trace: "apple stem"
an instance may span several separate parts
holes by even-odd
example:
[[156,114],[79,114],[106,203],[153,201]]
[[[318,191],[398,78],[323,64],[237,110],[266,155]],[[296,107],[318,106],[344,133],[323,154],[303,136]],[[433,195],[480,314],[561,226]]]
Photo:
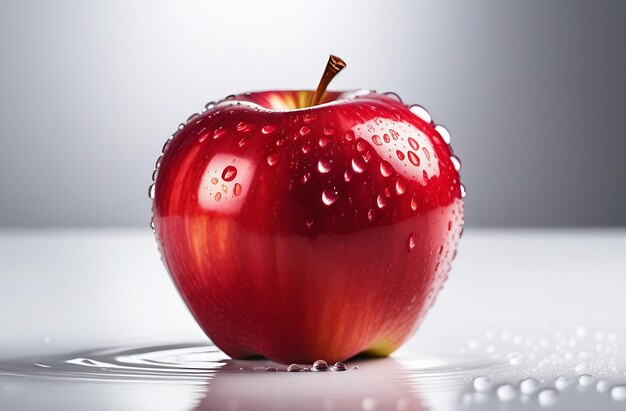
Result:
[[329,84],[332,80],[342,69],[346,67],[346,63],[340,58],[331,54],[330,56],[325,69],[324,72],[309,106],[314,106],[319,104]]

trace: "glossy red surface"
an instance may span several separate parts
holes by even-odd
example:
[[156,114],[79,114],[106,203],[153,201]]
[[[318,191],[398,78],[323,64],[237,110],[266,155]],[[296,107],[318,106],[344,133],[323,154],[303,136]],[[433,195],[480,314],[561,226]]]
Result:
[[392,96],[373,93],[355,98],[347,94],[327,93],[327,100],[338,100],[310,108],[281,111],[270,108],[297,106],[309,92],[265,92],[236,96],[192,117],[173,137],[159,163],[154,196],[154,227],[164,261],[185,302],[206,334],[230,356],[238,358],[261,355],[283,363],[344,360],[364,351],[378,355],[389,355],[417,328],[446,278],[462,231],[463,205],[459,174],[450,158],[452,151],[431,123],[423,120]]

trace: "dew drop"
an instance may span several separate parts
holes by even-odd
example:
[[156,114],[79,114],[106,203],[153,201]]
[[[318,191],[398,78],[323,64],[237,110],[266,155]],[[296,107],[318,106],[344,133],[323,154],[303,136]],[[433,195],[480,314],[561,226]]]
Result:
[[150,227],[153,231],[155,230],[155,226],[154,219],[155,218],[151,217],[150,222]]
[[564,376],[558,376],[555,380],[555,386],[558,390],[562,390],[569,386],[570,385],[570,381],[568,377]]
[[211,177],[211,182],[212,184],[216,185],[219,181],[217,177],[213,177],[212,179]]
[[162,153],[165,153],[170,144],[172,140],[172,138],[170,138],[166,140],[162,148]]
[[345,365],[341,362],[337,362],[330,368],[334,371],[346,371],[346,369]]
[[320,160],[319,159],[317,168],[320,173],[327,173],[332,170],[333,164],[331,160]]
[[292,364],[287,367],[287,372],[298,372],[302,371],[302,369],[299,365],[295,364]]
[[616,401],[621,401],[626,400],[626,385],[622,385],[620,386],[616,386],[611,389],[611,398]]
[[306,184],[309,180],[310,178],[310,174],[311,173],[307,172],[303,174],[300,180],[302,184]]
[[412,151],[408,151],[408,157],[410,162],[415,166],[419,166],[420,164],[420,160],[416,153]]
[[538,401],[541,406],[549,406],[555,404],[558,399],[558,392],[555,390],[551,388],[546,388],[539,392],[538,397],[537,396]]
[[362,154],[363,161],[364,160],[367,164],[371,158],[372,156],[370,151],[369,150]]
[[305,114],[304,114],[302,118],[303,118],[304,123],[308,123],[314,120],[315,118],[316,117],[312,114],[309,113]]
[[272,154],[267,157],[267,163],[271,166],[275,165],[278,161],[278,157],[276,154]]
[[608,382],[603,380],[599,381],[598,381],[596,385],[596,390],[601,393],[607,392],[608,391],[610,387]]
[[593,379],[592,375],[588,374],[583,374],[579,376],[579,378],[578,382],[580,386],[588,386],[592,384],[593,383]]
[[226,167],[225,167],[221,176],[224,181],[229,182],[233,180],[234,180],[237,175],[237,171],[236,167],[230,165]]
[[484,376],[480,376],[473,379],[472,384],[475,391],[483,393],[491,390],[492,386],[491,380],[488,377]]
[[328,365],[326,361],[322,360],[318,360],[313,363],[312,368],[313,371],[325,371],[328,369]]
[[[450,231],[452,227],[452,223],[451,219],[448,223],[448,231]],[[515,365],[514,363],[513,365]]]
[[322,193],[322,200],[325,205],[329,206],[336,202],[339,196],[337,191],[333,188],[334,189],[325,189]]
[[327,137],[323,136],[319,139],[318,143],[320,147],[325,147],[330,141],[331,140]]
[[302,147],[302,152],[305,154],[309,152],[311,148],[311,144],[308,142],[306,142]]
[[416,211],[417,207],[417,203],[415,198],[412,198],[410,204],[410,208],[411,206],[412,211]]
[[242,132],[247,130],[249,126],[248,125],[247,123],[243,122],[239,122],[236,128],[238,132]]
[[226,132],[226,130],[220,127],[215,130],[214,129],[213,135],[213,139],[217,139],[223,136]]
[[397,180],[395,186],[397,194],[399,194],[400,195],[405,193],[407,188],[405,182],[401,180]]
[[384,177],[386,177],[390,176],[393,171],[393,168],[390,163],[384,160],[383,160],[380,165],[380,169],[381,173]]
[[381,209],[386,206],[387,202],[386,197],[382,195],[378,195],[377,198],[377,204],[378,208],[382,208]]
[[510,384],[505,384],[497,388],[496,394],[498,398],[502,401],[506,402],[511,401],[517,397],[517,392],[514,387]]
[[155,197],[155,184],[152,184],[149,186],[148,195],[150,199],[154,199]]
[[399,160],[403,161],[405,159],[405,155],[401,150],[397,150],[396,153],[397,156]]
[[455,156],[454,155],[450,156],[450,160],[452,163],[456,171],[460,171],[461,167],[461,163],[459,159]]
[[399,133],[393,129],[389,129],[389,132],[393,139],[393,140],[397,140],[399,136]]
[[435,130],[439,133],[443,140],[446,144],[450,144],[451,139],[449,131],[443,126],[441,125],[437,125],[435,128]]
[[537,390],[539,386],[539,382],[536,379],[532,378],[527,378],[520,383],[520,389],[521,393],[528,395],[530,395],[534,394]]
[[466,190],[464,185],[462,183],[460,186],[461,196],[461,198],[465,198],[466,194]]
[[214,197],[216,202],[219,202],[221,200],[222,196],[223,195],[219,192],[217,192]]
[[224,184],[223,183],[221,187],[223,192],[226,193],[228,192],[228,187]]
[[310,131],[310,128],[306,126],[304,126],[299,130],[299,134],[302,136],[303,136],[307,135]]
[[429,150],[425,147],[423,147],[422,150],[425,156],[428,161],[430,160],[430,154]]
[[372,138],[373,143],[378,146],[381,146],[382,144],[382,142],[380,136],[376,135],[373,135]]
[[373,209],[370,209],[368,212],[367,216],[369,221],[373,221],[374,217],[374,213]]
[[351,130],[350,130],[344,135],[345,140],[349,142],[354,140],[354,132]]
[[363,161],[359,158],[354,158],[351,163],[353,170],[357,173],[361,173],[364,171],[365,165]]
[[416,246],[417,241],[417,237],[415,233],[411,233],[409,237],[408,242],[409,251],[412,251]]
[[366,143],[361,139],[360,138],[356,145],[357,151],[362,153],[367,147]]
[[385,143],[389,143],[390,142],[390,138],[388,134],[385,133],[383,136],[383,139]]
[[265,125],[261,130],[263,134],[269,134],[273,132],[277,129],[277,126],[275,125]]
[[152,181],[156,181],[157,179],[158,174],[159,170],[157,169],[155,169],[152,174]]
[[215,107],[216,103],[214,101],[210,101],[212,102],[208,102],[204,107],[205,109],[206,110],[204,111],[209,110]]
[[419,105],[413,105],[409,107],[409,110],[418,117],[427,123],[431,123],[432,122],[432,118],[428,111],[423,107]]
[[333,135],[334,133],[334,128],[332,127],[325,127],[323,131],[323,133],[327,136]]
[[240,183],[236,183],[234,187],[234,194],[235,196],[239,196],[242,192],[242,187]]
[[162,157],[163,156],[159,156],[156,161],[155,164],[155,169],[159,169],[160,165],[161,165]]
[[413,150],[417,150],[419,149],[419,145],[415,139],[411,137],[409,137],[408,140],[409,144]]
[[276,372],[279,370],[275,367],[266,367],[265,370],[267,372]]

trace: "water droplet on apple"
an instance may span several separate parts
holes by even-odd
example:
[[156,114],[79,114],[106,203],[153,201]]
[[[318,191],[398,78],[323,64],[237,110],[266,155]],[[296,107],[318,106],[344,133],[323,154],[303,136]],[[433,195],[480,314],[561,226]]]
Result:
[[205,104],[204,108],[206,110],[204,111],[209,110],[215,107],[216,103],[216,102],[212,101]]
[[228,187],[224,184],[223,183],[221,187],[223,192],[226,193],[228,192]]
[[541,406],[550,406],[554,404],[558,399],[558,392],[555,390],[551,388],[547,388],[540,391],[537,398],[538,401]]
[[450,231],[452,227],[452,222],[453,221],[449,220],[448,225],[448,231]]
[[301,151],[305,154],[309,152],[311,148],[311,146],[310,142],[306,142],[302,147]]
[[217,177],[213,177],[212,179],[211,177],[211,182],[212,184],[216,185],[219,181]]
[[248,130],[248,124],[244,122],[239,122],[236,128],[238,132],[243,132]]
[[383,144],[381,140],[380,136],[376,135],[373,135],[372,138],[373,143],[378,146],[381,146]]
[[225,167],[221,176],[224,181],[229,182],[235,179],[237,175],[237,170],[235,166],[230,165],[226,167]]
[[412,148],[413,150],[417,150],[419,149],[419,145],[415,139],[411,137],[409,137],[408,140],[409,144]]
[[305,223],[307,227],[307,228],[311,228],[314,223],[314,220],[310,219],[307,219],[305,222]]
[[277,126],[275,125],[266,125],[261,129],[262,133],[266,135],[271,133],[275,131],[277,128]]
[[420,160],[416,153],[412,151],[408,151],[408,157],[410,162],[415,166],[419,166],[420,164]]
[[367,147],[366,143],[361,139],[359,139],[356,146],[357,150],[357,151],[362,153]]
[[325,147],[330,141],[330,139],[326,137],[322,136],[319,140],[318,143],[320,147]]
[[344,173],[344,179],[346,182],[350,182],[352,178],[352,171],[348,169]]
[[377,204],[378,208],[382,208],[386,206],[387,201],[384,195],[378,195],[377,198]]
[[159,169],[160,165],[161,165],[162,157],[163,156],[159,156],[156,161],[155,164],[155,169]]
[[216,202],[219,202],[221,200],[222,196],[223,195],[219,192],[217,192],[214,197]]
[[152,174],[152,180],[154,183],[157,179],[158,174],[159,170],[157,169],[155,169]]
[[520,389],[521,393],[528,395],[530,395],[534,394],[537,390],[540,384],[539,383],[536,379],[532,378],[527,378],[520,383]]
[[406,183],[402,180],[397,180],[395,186],[397,194],[401,195],[405,193],[407,189]]
[[369,209],[367,216],[369,221],[373,221],[374,219],[374,213],[373,209]]
[[265,370],[267,372],[276,372],[279,370],[275,367],[266,367]]
[[579,376],[579,380],[578,382],[580,386],[588,386],[592,384],[593,382],[593,376],[589,374],[583,374]]
[[310,174],[311,173],[307,172],[302,175],[300,180],[302,184],[306,184],[309,180],[310,176]]
[[178,129],[178,130],[182,130],[184,127],[185,125],[186,124],[183,123],[179,124]]
[[370,151],[369,150],[362,154],[363,161],[364,160],[367,164],[371,158],[372,156]]
[[313,371],[325,371],[328,369],[328,365],[326,361],[322,360],[318,360],[314,362],[312,366]]
[[425,122],[427,123],[431,123],[432,122],[432,118],[428,111],[423,107],[419,105],[413,105],[409,107],[410,111]]
[[351,368],[354,370],[358,370],[359,368],[359,366],[357,365],[355,365]]
[[423,147],[422,150],[427,160],[430,160],[430,154],[429,150],[425,147]]
[[402,103],[402,99],[396,93],[392,92],[385,92],[384,95],[395,101]]
[[322,193],[322,200],[324,204],[329,206],[336,202],[339,196],[338,191],[334,188],[330,189],[325,189]]
[[302,371],[302,369],[299,365],[295,364],[292,364],[288,366],[287,369],[288,372],[298,372]]
[[386,143],[390,143],[390,138],[388,134],[384,134],[383,137],[384,142]]
[[390,176],[393,171],[393,168],[390,163],[384,160],[383,160],[380,165],[380,169],[381,173],[384,177],[386,177]]
[[505,385],[501,385],[496,391],[496,394],[499,400],[506,402],[511,401],[517,397],[517,392],[514,386],[510,384],[503,384]]
[[329,126],[324,128],[323,133],[328,136],[334,134],[334,128]]
[[150,227],[153,231],[155,230],[155,226],[154,219],[152,216],[150,219]]
[[307,113],[302,116],[304,124],[305,123],[308,123],[314,120],[315,118],[315,116],[314,115],[310,113]]
[[346,369],[345,365],[341,362],[337,362],[330,368],[334,371],[345,371]]
[[151,184],[149,187],[148,194],[150,199],[154,199],[155,197],[155,184]]
[[415,198],[412,198],[410,204],[411,209],[414,211],[416,211],[417,207],[417,202]]
[[234,187],[234,194],[235,196],[239,196],[242,192],[242,187],[240,183],[236,183]]
[[466,190],[464,185],[462,183],[460,186],[461,196],[461,198],[465,198],[466,194]]
[[226,132],[226,130],[220,127],[215,130],[214,129],[213,135],[213,139],[217,139],[223,136]]
[[278,155],[274,154],[272,154],[267,157],[267,163],[271,166],[275,165],[278,161]]
[[165,142],[162,148],[162,153],[166,153],[165,152],[169,146],[172,140],[172,138],[168,138]]
[[459,159],[455,156],[454,155],[450,156],[450,160],[452,163],[456,171],[460,171],[461,167],[461,163]]
[[332,160],[319,160],[318,162],[318,166],[317,168],[320,173],[327,173],[332,170],[333,165]]
[[306,126],[304,126],[299,130],[299,134],[302,136],[303,136],[307,135],[310,131],[310,128]]
[[352,165],[353,170],[357,173],[361,173],[364,171],[365,165],[363,161],[359,157],[352,159],[351,165]]
[[350,130],[344,135],[345,140],[349,142],[354,140],[354,132],[351,130]]
[[616,401],[622,401],[626,400],[626,385],[619,385],[621,386],[616,386],[612,388],[610,394],[611,394],[611,398]]
[[401,160],[401,161],[405,159],[405,156],[403,152],[399,150],[398,151],[397,149],[396,154],[399,160]]
[[409,251],[412,251],[416,246],[417,241],[417,237],[415,233],[411,233],[409,237],[408,243]]
[[483,392],[481,393],[487,392],[491,390],[492,386],[491,380],[487,377],[485,376],[480,376],[475,378],[474,378],[472,382],[473,387],[476,392]]
[[451,139],[449,131],[443,126],[441,125],[437,125],[435,128],[435,130],[439,133],[443,140],[446,144],[450,144]]

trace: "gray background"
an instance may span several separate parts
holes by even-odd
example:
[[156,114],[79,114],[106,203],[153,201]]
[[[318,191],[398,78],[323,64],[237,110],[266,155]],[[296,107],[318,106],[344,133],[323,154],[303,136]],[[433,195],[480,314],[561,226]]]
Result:
[[426,105],[435,119],[451,129],[454,149],[463,161],[462,177],[468,189],[466,222],[471,226],[626,226],[626,131],[626,1],[487,1],[459,2],[355,1],[297,2],[151,2],[2,1],[0,9],[0,227],[73,226],[148,226],[150,203],[146,195],[154,162],[166,137],[190,114],[201,109],[204,103],[236,92],[275,88],[314,88],[330,51],[343,57],[350,67],[335,80],[334,89],[363,88],[398,92],[406,101]]

